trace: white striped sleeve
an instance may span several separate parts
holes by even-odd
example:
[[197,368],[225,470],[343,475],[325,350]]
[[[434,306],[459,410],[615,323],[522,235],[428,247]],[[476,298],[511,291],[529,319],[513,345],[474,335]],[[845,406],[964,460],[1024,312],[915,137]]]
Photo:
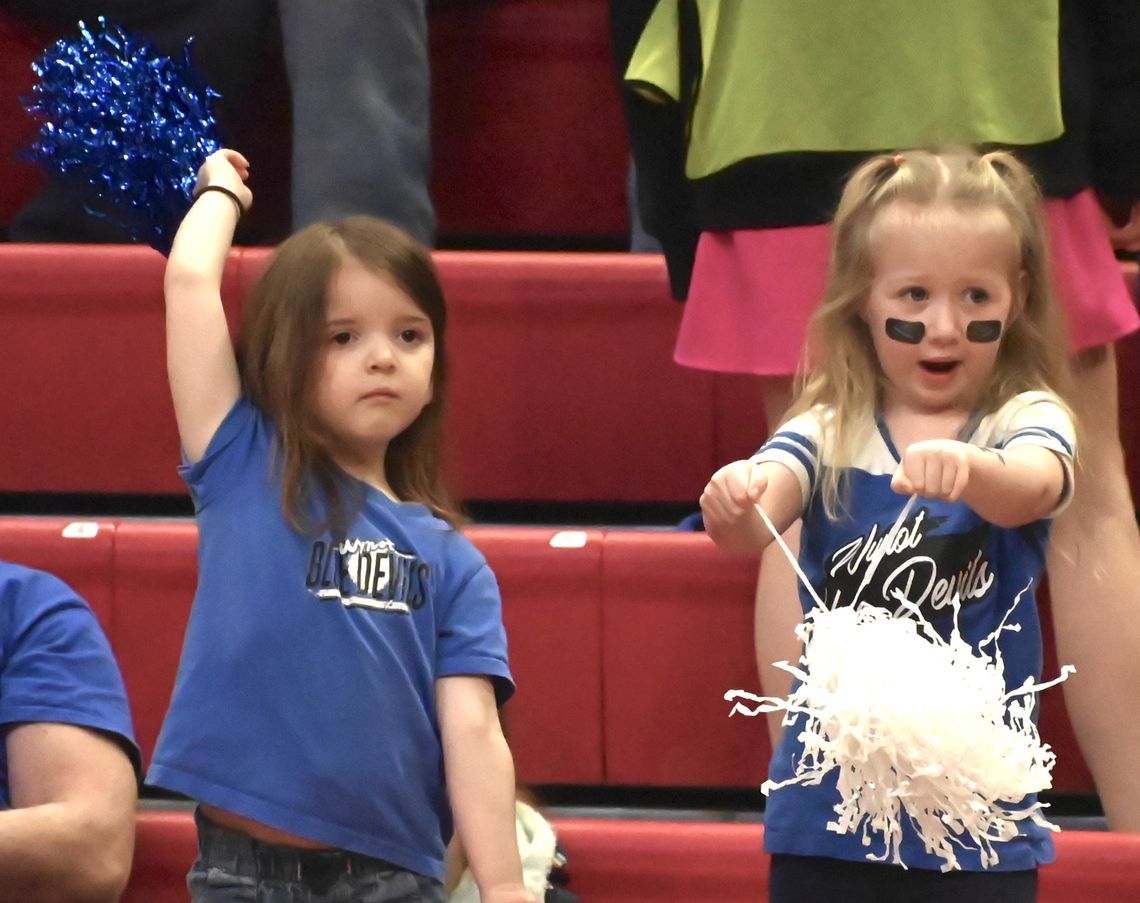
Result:
[[1061,497],[1050,516],[1055,516],[1066,507],[1071,500],[1073,489],[1073,463],[1076,449],[1075,432],[1071,418],[1053,396],[1044,392],[1027,392],[1019,395],[1005,406],[1009,415],[1004,421],[1000,434],[995,437],[994,447],[998,449],[1008,449],[1020,446],[1035,446],[1045,448],[1055,453],[1064,468],[1065,484]]
[[814,489],[819,471],[819,438],[821,430],[819,418],[814,412],[806,412],[784,423],[751,458],[755,463],[776,462],[784,465],[795,475],[800,485],[803,503],[806,507]]

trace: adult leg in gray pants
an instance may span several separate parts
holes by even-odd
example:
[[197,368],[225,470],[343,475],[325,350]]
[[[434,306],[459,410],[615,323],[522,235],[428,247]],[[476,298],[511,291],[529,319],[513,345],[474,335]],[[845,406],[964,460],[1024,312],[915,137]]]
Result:
[[430,159],[430,87],[426,0],[279,0],[279,15],[293,107],[292,215],[294,230],[316,221],[364,212],[392,221],[429,246],[434,242],[435,220],[429,193]]

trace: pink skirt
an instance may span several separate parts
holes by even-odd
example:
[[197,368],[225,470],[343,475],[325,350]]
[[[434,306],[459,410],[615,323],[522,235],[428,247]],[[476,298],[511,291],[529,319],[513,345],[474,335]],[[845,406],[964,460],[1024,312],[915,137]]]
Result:
[[[765,376],[790,376],[795,372],[804,346],[807,323],[823,292],[829,253],[829,227],[825,225],[702,233],[699,242],[691,285],[673,358],[682,365],[711,371],[748,373]],[[1066,318],[1073,351],[1106,345],[1140,328],[1140,317],[1115,259],[1100,209],[1092,191],[1084,191],[1068,199],[1047,199],[1045,206],[1058,293]]]

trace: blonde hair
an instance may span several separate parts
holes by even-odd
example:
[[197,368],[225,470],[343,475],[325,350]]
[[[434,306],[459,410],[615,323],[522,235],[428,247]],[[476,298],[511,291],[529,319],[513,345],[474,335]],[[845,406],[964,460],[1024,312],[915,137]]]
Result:
[[286,239],[251,292],[237,346],[243,388],[252,402],[273,422],[278,434],[276,461],[282,484],[282,511],[289,524],[302,532],[332,531],[342,535],[363,502],[363,488],[336,466],[322,438],[311,409],[312,390],[321,354],[330,284],[344,262],[351,260],[388,277],[427,315],[433,328],[435,353],[431,378],[432,398],[413,423],[389,443],[384,463],[390,486],[400,500],[420,502],[454,526],[462,520],[441,479],[442,424],[446,381],[446,305],[429,251],[400,229],[370,216],[353,216],[334,222],[313,224]]
[[[1026,285],[1024,308],[1005,328],[993,372],[979,400],[979,411],[987,414],[1020,391],[1049,389],[1063,399],[1069,388],[1067,344],[1053,286],[1047,237],[1041,211],[1042,198],[1030,171],[1009,152],[978,153],[964,148],[942,151],[919,150],[874,156],[863,163],[848,180],[832,223],[829,273],[823,299],[810,321],[804,369],[798,374],[796,400],[788,414],[793,415],[823,404],[834,411],[828,439],[838,462],[850,461],[853,448],[874,419],[882,375],[868,327],[860,315],[873,278],[873,225],[880,213],[898,201],[926,208],[943,205],[956,210],[998,210],[1010,226]],[[833,516],[841,506],[840,467],[828,467],[820,485],[826,512]]]

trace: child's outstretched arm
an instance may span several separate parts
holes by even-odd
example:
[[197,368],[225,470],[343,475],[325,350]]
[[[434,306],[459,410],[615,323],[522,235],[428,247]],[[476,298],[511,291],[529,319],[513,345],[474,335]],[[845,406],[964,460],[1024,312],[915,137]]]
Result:
[[1044,447],[1021,445],[1001,451],[982,448],[954,440],[928,440],[912,444],[903,452],[901,462],[892,479],[892,488],[897,492],[950,501],[962,500],[984,519],[1001,527],[1017,527],[1048,516],[1055,510],[1066,488],[1066,470],[1057,454]]
[[183,450],[189,462],[198,461],[204,454],[209,442],[240,394],[240,380],[221,299],[222,274],[240,212],[250,206],[253,197],[244,183],[250,167],[243,155],[228,149],[212,154],[200,168],[196,190],[197,198],[177,231],[165,270],[167,366],[176,419]]
[[487,677],[460,675],[440,678],[436,683],[436,698],[441,730],[446,777],[456,829],[483,903],[537,903],[523,883],[515,824],[515,779],[512,758],[501,729],[492,683]]
[[729,551],[759,554],[773,539],[772,533],[763,522],[755,507],[759,503],[781,534],[801,515],[803,506],[802,492],[798,480],[789,468],[777,462],[756,463],[750,460],[740,460],[724,466],[715,473],[703,491],[700,500],[706,531],[718,545]]

